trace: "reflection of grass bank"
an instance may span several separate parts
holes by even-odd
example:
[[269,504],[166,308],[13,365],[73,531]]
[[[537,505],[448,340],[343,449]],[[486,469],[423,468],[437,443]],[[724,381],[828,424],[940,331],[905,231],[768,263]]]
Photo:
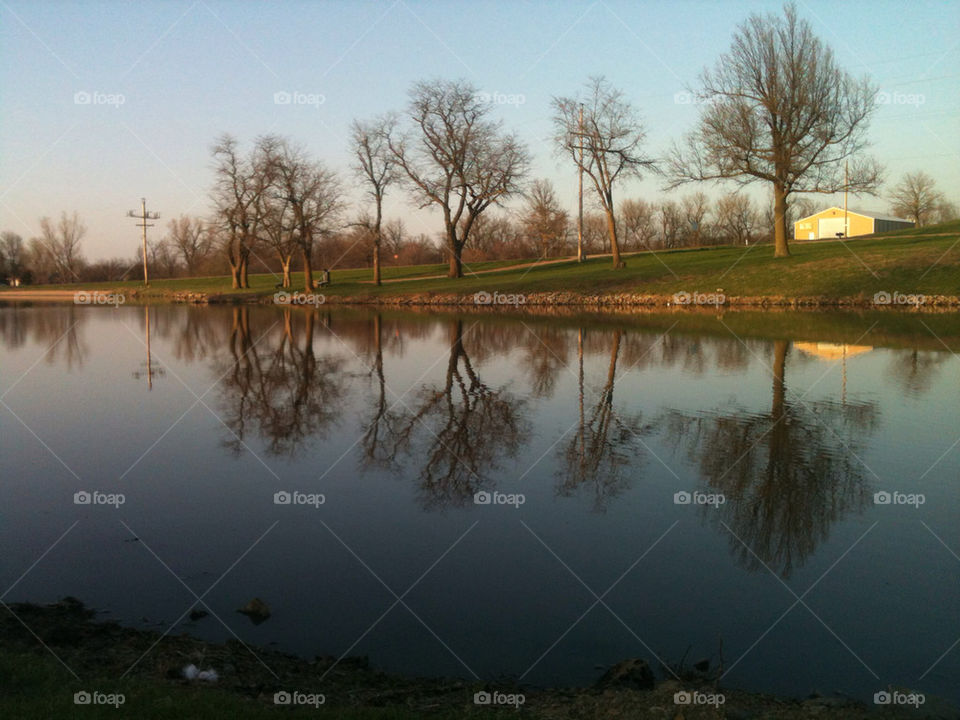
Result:
[[[146,719],[307,717],[352,720],[404,720],[418,718],[517,717],[516,710],[473,705],[473,695],[481,686],[456,680],[399,678],[372,670],[358,659],[342,661],[320,681],[334,658],[320,658],[310,661],[255,647],[256,656],[238,641],[213,645],[181,635],[165,638],[150,649],[159,637],[156,633],[121,628],[113,623],[93,623],[91,614],[75,602],[63,602],[51,607],[12,604],[11,609],[30,627],[29,631],[8,611],[0,615],[0,717],[24,720],[70,717],[99,718],[133,717]],[[674,693],[682,688],[676,681],[666,681],[651,689],[636,689],[625,685],[591,689],[527,690],[522,714],[539,719],[572,720],[576,718],[695,719],[729,717],[796,720],[812,717],[860,720],[871,716],[867,708],[851,701],[833,698],[793,701],[723,689],[726,701],[718,713],[713,707],[675,706]],[[282,689],[324,693],[328,701],[318,709],[295,709],[273,706],[273,693]],[[119,711],[110,706],[74,706],[73,693],[82,690],[124,694],[126,700]],[[221,678],[215,685],[184,681],[180,676],[182,668],[189,663],[217,669]],[[53,653],[81,676],[79,681],[54,657]],[[718,691],[693,684],[685,687],[711,693]],[[47,653],[38,638],[52,651]]]

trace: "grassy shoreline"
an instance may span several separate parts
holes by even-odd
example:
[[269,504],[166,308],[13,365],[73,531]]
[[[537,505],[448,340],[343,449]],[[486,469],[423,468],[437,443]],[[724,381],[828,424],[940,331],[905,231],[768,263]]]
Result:
[[[933,305],[960,307],[960,220],[926,228],[832,242],[794,242],[791,258],[775,259],[768,244],[745,247],[722,246],[627,254],[627,268],[612,270],[608,257],[594,257],[581,264],[571,259],[487,262],[470,264],[463,279],[442,278],[443,265],[386,267],[382,286],[372,285],[369,269],[333,270],[331,285],[315,290],[326,302],[396,305],[473,304],[475,294],[523,296],[525,305],[674,305],[677,293],[688,294],[695,305],[697,296],[724,295],[725,305],[841,306],[862,307],[873,305],[877,293],[926,296]],[[279,290],[276,274],[250,275],[250,289],[231,290],[229,276],[157,280],[147,289],[135,281],[42,286],[0,290],[0,300],[68,300],[78,290],[122,294],[127,302],[269,302]],[[302,276],[295,274],[293,291],[303,291]]]
[[[0,620],[0,716],[22,719],[64,717],[118,717],[118,709],[110,705],[77,707],[73,694],[82,691],[124,695],[119,716],[143,718],[237,718],[305,717],[356,720],[411,720],[415,718],[516,717],[516,708],[475,705],[474,693],[485,691],[523,694],[522,712],[529,717],[556,720],[617,717],[645,719],[683,717],[687,719],[732,717],[795,720],[808,717],[867,719],[876,710],[842,695],[799,699],[781,698],[717,686],[718,669],[698,673],[691,668],[674,667],[677,678],[662,670],[659,681],[642,660],[615,664],[594,686],[579,688],[531,688],[454,679],[398,677],[372,669],[364,658],[318,657],[310,661],[264,648],[250,648],[237,641],[209,643],[181,634],[162,638],[156,632],[126,628],[112,622],[99,622],[79,601],[67,598],[53,605],[11,604]],[[323,694],[324,702],[316,707],[292,707],[274,704],[274,693],[281,691]],[[678,706],[673,695],[686,690],[724,696],[721,705]],[[215,682],[184,680],[181,669],[189,663],[216,669],[221,677]],[[937,701],[941,710],[952,706]]]

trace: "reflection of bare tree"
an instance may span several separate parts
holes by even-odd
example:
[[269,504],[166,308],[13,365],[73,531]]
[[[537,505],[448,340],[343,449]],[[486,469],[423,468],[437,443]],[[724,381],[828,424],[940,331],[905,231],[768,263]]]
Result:
[[267,444],[267,451],[272,454],[292,454],[309,437],[319,437],[338,416],[343,392],[339,376],[343,369],[341,360],[330,356],[315,357],[313,345],[316,316],[312,311],[283,310],[282,331],[265,338],[255,338],[251,332],[249,308],[237,306],[234,310],[228,345],[230,360],[220,384],[224,421],[233,433],[226,443],[236,454],[240,452],[251,423]]
[[614,410],[613,401],[616,372],[623,331],[617,330],[613,334],[606,380],[588,417],[585,408],[583,356],[584,352],[584,332],[581,328],[578,337],[578,358],[579,418],[577,432],[567,445],[564,454],[558,494],[571,495],[582,487],[592,487],[596,509],[604,509],[608,500],[623,491],[629,485],[629,479],[623,476],[623,470],[635,455],[642,436],[650,433],[651,427],[644,427],[639,417],[623,417]]
[[463,320],[451,320],[450,354],[443,388],[426,387],[420,392],[414,408],[398,427],[397,448],[412,453],[418,430],[425,429],[426,450],[417,456],[423,458],[420,483],[423,504],[428,508],[465,504],[498,467],[502,457],[513,457],[529,435],[528,423],[521,416],[523,402],[504,389],[492,389],[481,380],[464,347]]
[[27,328],[32,333],[34,341],[46,349],[44,360],[50,365],[64,363],[68,372],[76,366],[82,368],[88,349],[78,329],[94,310],[69,305],[65,306],[51,305],[52,306],[27,308],[15,312],[10,331],[4,331],[4,340],[9,332],[14,337],[23,337]]
[[888,370],[889,374],[903,389],[907,393],[913,395],[920,395],[929,391],[932,382],[939,373],[943,362],[950,357],[950,353],[942,352],[923,351],[915,349],[896,352]]
[[376,378],[377,386],[373,403],[374,415],[366,425],[362,439],[364,464],[390,468],[395,465],[398,438],[400,434],[399,415],[392,410],[387,401],[383,358],[382,317],[378,312],[373,318],[373,363],[371,371]]
[[769,413],[736,412],[690,416],[673,412],[667,425],[669,435],[686,446],[712,490],[726,495],[726,504],[708,514],[726,523],[737,537],[731,537],[731,547],[745,567],[754,571],[763,563],[787,577],[827,538],[830,526],[848,512],[862,508],[870,491],[859,456],[863,437],[874,429],[877,419],[877,408],[869,403],[793,402],[787,396],[785,375],[788,341],[775,341],[774,346],[772,405]]
[[532,392],[535,397],[550,397],[554,393],[558,376],[567,366],[567,359],[569,333],[563,329],[547,326],[540,326],[533,328],[528,327],[525,345],[526,356],[524,366],[528,370]]

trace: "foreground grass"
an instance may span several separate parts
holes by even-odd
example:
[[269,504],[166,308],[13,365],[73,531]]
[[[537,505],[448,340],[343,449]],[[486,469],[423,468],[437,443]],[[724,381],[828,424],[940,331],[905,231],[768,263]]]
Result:
[[[960,221],[935,226],[837,242],[793,243],[790,258],[774,259],[770,245],[742,247],[729,246],[631,254],[625,269],[613,270],[608,257],[597,257],[580,264],[570,260],[546,265],[531,261],[526,267],[499,270],[519,263],[513,260],[471,264],[466,277],[458,280],[428,277],[445,271],[442,265],[385,268],[385,279],[408,278],[402,282],[388,282],[379,287],[369,284],[370,269],[334,270],[331,285],[321,290],[325,295],[363,298],[434,293],[472,294],[479,291],[511,293],[568,292],[589,295],[625,292],[668,296],[678,292],[711,292],[720,289],[728,296],[817,297],[836,299],[870,298],[879,291],[944,295],[960,294]],[[177,291],[231,293],[229,276],[155,281],[148,294],[158,296]],[[273,275],[252,275],[249,294],[273,294],[277,280]],[[58,286],[64,289],[137,289],[137,282]],[[293,281],[302,289],[302,275],[296,274]]]
[[[118,680],[114,677],[91,677],[79,682],[51,656],[0,649],[0,717],[21,720],[45,720],[71,717],[100,718],[134,717],[149,720],[181,720],[185,718],[201,718],[215,720],[234,720],[238,718],[300,718],[358,720],[414,720],[424,716],[421,712],[399,708],[299,707],[273,706],[267,701],[248,698],[205,684],[188,684],[177,682],[161,682],[145,678]],[[119,708],[109,705],[74,705],[73,694],[82,690],[124,694],[124,703]],[[431,713],[429,717],[443,720],[462,717],[462,713],[449,709]]]

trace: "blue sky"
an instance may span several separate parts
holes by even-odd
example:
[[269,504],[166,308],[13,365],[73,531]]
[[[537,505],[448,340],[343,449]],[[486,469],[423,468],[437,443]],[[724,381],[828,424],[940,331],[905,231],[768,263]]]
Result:
[[[88,258],[134,254],[138,230],[125,215],[144,195],[165,220],[182,213],[206,214],[210,182],[209,145],[225,130],[246,142],[265,132],[281,133],[302,142],[352,184],[346,138],[349,121],[404,107],[411,82],[436,76],[468,78],[482,91],[523,102],[495,105],[495,114],[530,143],[535,176],[552,178],[569,209],[575,209],[575,172],[551,147],[550,99],[575,92],[590,74],[604,74],[638,106],[647,126],[649,153],[657,157],[696,122],[697,110],[682,93],[728,46],[736,25],[754,10],[780,11],[780,3],[747,2],[417,2],[187,2],[0,2],[0,226],[29,238],[38,233],[38,218],[77,209],[89,228],[84,250]],[[889,186],[907,171],[924,169],[956,203],[960,194],[960,2],[803,2],[797,8],[855,76],[867,73],[891,102],[879,107],[871,126],[872,152],[887,166]],[[388,202],[388,216],[403,216],[411,232],[437,232],[440,218],[428,212],[416,212],[398,190]],[[651,178],[624,186],[619,197],[660,198],[660,181]],[[886,209],[885,199],[851,199],[851,206]],[[285,92],[314,104],[276,104],[274,95]],[[765,200],[767,188],[758,186],[753,194]]]

